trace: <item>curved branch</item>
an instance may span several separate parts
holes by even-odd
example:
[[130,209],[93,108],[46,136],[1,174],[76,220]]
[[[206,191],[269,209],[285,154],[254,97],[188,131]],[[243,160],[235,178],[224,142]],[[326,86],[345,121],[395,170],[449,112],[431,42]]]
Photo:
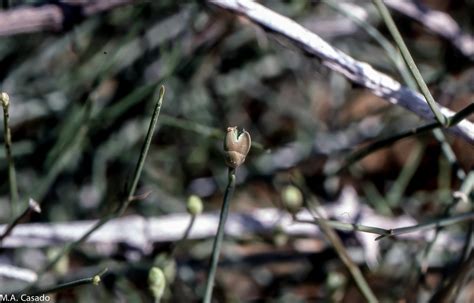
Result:
[[[429,121],[434,121],[434,116],[422,95],[401,84],[389,76],[374,69],[371,65],[354,59],[345,53],[332,46],[318,36],[292,20],[277,13],[251,0],[208,0],[208,2],[222,8],[236,13],[245,16],[255,23],[268,30],[287,38],[306,53],[320,59],[322,64],[333,70],[342,74],[353,82],[371,90],[374,94],[383,98],[392,104],[401,106]],[[469,143],[474,144],[474,124],[468,120],[464,120],[448,130],[463,138]],[[454,112],[445,107],[439,106],[442,114],[448,117],[454,116]]]

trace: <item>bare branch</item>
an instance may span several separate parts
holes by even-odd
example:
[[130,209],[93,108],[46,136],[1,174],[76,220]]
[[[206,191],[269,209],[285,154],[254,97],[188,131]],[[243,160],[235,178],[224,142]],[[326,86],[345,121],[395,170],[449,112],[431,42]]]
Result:
[[47,31],[59,31],[64,30],[90,16],[113,9],[117,7],[138,2],[137,0],[102,0],[100,1],[67,1],[59,5],[55,4],[49,4],[37,7],[26,6],[0,12],[0,36],[6,36],[29,33]]
[[[104,246],[123,243],[146,251],[152,247],[153,243],[177,241],[181,239],[189,223],[190,216],[186,213],[178,213],[156,218],[145,218],[138,216],[129,216],[111,220],[87,239],[86,243]],[[295,222],[288,213],[274,208],[256,210],[250,213],[234,213],[229,215],[229,220],[226,226],[226,233],[237,238],[250,234],[272,234],[277,228],[289,235],[295,235],[315,237],[322,237],[318,227],[311,224]],[[32,223],[18,225],[3,243],[3,248],[32,247],[42,247],[62,244],[78,238],[93,225],[96,221],[79,221],[60,223]],[[415,225],[417,221],[410,217],[406,216],[391,218],[376,214],[373,210],[359,201],[356,192],[349,187],[344,189],[339,199],[328,204],[319,210],[326,215],[339,221],[344,225],[354,224],[367,225],[372,225],[385,229]],[[218,213],[207,213],[198,216],[189,233],[189,239],[201,239],[214,237],[218,222]],[[402,235],[399,238],[410,239],[427,239],[433,231],[419,230],[410,234]],[[356,236],[363,242],[372,245],[379,245],[374,240],[377,235],[365,233],[357,233]],[[439,245],[444,246],[454,238],[446,233],[440,240]],[[297,215],[303,220],[312,218],[308,211],[303,211]],[[450,242],[451,248],[463,246],[461,242],[455,245]],[[6,227],[0,225],[0,230]]]
[[[340,50],[333,47],[317,35],[311,32],[292,20],[274,12],[253,1],[247,0],[208,0],[209,3],[245,16],[257,24],[268,30],[284,36],[308,54],[319,58],[325,66],[342,74],[353,82],[365,87],[392,104],[401,106],[429,121],[434,121],[434,117],[427,103],[422,95],[406,87],[387,75],[376,70],[368,64],[354,59]],[[467,120],[463,120],[457,125],[448,129],[463,138],[470,143],[474,145],[474,124]],[[450,117],[454,115],[453,111],[447,108],[439,106],[443,115]]]

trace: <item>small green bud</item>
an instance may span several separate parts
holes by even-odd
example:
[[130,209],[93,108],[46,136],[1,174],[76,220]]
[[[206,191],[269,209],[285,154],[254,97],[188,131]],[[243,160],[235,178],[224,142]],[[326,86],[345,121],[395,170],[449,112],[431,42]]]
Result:
[[346,285],[346,277],[342,274],[338,272],[334,271],[330,271],[326,280],[326,284],[329,289],[334,290],[339,289],[344,286],[345,283]]
[[186,207],[188,213],[194,216],[201,214],[203,210],[203,204],[201,198],[196,195],[192,195],[188,198]]
[[101,281],[101,279],[99,275],[96,275],[94,276],[92,281],[93,285],[98,286]]
[[303,205],[303,196],[300,190],[296,187],[292,185],[291,185],[284,187],[284,188],[281,193],[281,197],[284,205],[288,210],[290,212],[293,214],[297,213]]
[[249,133],[244,130],[239,134],[237,127],[228,127],[224,142],[225,159],[227,166],[232,168],[236,168],[244,163],[246,157],[250,149],[251,145],[251,138]]
[[160,268],[156,267],[152,267],[149,272],[148,281],[150,290],[157,301],[161,300],[162,296],[163,296],[166,285],[166,281],[165,276],[163,272]]
[[281,247],[285,246],[288,242],[289,238],[288,236],[283,229],[283,227],[279,225],[273,231],[273,242],[276,247]]
[[1,102],[3,107],[8,107],[9,105],[9,95],[6,93],[5,92],[1,92],[0,95],[0,102]]

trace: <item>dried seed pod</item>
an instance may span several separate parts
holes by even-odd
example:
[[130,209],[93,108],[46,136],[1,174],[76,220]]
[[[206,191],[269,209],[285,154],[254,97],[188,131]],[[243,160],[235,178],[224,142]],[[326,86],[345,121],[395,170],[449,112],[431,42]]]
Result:
[[232,168],[236,168],[244,163],[246,157],[250,149],[251,143],[251,138],[249,133],[244,130],[239,134],[237,127],[228,127],[226,136],[224,142],[225,159],[227,166]]

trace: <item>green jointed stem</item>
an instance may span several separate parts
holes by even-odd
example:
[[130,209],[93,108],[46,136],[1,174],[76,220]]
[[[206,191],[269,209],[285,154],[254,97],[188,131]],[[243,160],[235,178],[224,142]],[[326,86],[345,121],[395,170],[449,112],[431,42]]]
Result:
[[217,234],[214,240],[210,265],[203,302],[206,303],[210,303],[212,299],[212,293],[217,266],[221,248],[223,240],[225,223],[227,219],[231,197],[232,197],[235,187],[235,169],[229,167],[228,176],[228,184],[225,193],[222,208],[220,214],[218,229]]
[[315,217],[311,220],[304,220],[296,219],[295,222],[311,224],[320,225],[324,224],[336,230],[343,231],[347,231],[362,232],[375,234],[380,235],[386,235],[389,231],[385,229],[381,228],[352,223],[347,223],[334,220],[330,220],[318,218],[319,217]]
[[17,184],[16,179],[16,174],[14,162],[12,154],[12,149],[11,132],[9,126],[9,96],[5,93],[0,93],[0,99],[3,107],[4,119],[4,143],[6,152],[6,156],[8,164],[8,172],[10,193],[11,205],[11,216],[16,217],[19,212],[19,207],[18,203],[19,199]]
[[135,193],[138,183],[151,142],[155,130],[164,96],[165,90],[164,86],[161,86],[158,99],[155,106],[145,140],[142,146],[141,152],[134,173],[131,185],[126,198],[121,201],[114,212],[102,218],[98,221],[82,236],[77,240],[66,245],[60,253],[42,270],[37,274],[40,276],[53,267],[63,256],[67,254],[75,247],[86,240],[91,235],[110,220],[123,214],[131,201],[133,201]]
[[387,27],[394,39],[403,57],[417,84],[425,98],[437,121],[444,127],[448,127],[448,119],[442,114],[437,105],[428,88],[409,51],[388,10],[382,0],[373,0],[373,2],[377,8],[383,19]]
[[[400,140],[408,137],[414,135],[422,134],[435,129],[442,125],[438,122],[433,122],[426,125],[406,131],[396,135],[383,139],[374,142],[354,152],[347,157],[344,164],[333,172],[329,173],[329,175],[333,174],[337,174],[341,172],[350,166],[366,156],[382,148],[388,147],[390,145]],[[457,124],[465,118],[474,112],[474,103],[469,105],[448,119],[449,128]],[[452,161],[451,159],[448,160]]]
[[158,100],[155,106],[152,117],[146,137],[144,144],[143,144],[139,159],[135,170],[133,180],[131,186],[129,190],[128,199],[132,200],[136,190],[138,183],[145,161],[151,142],[156,125],[158,120],[165,91],[165,87],[161,86]]
[[397,228],[389,230],[388,234],[379,236],[374,240],[378,240],[384,238],[388,236],[395,236],[413,232],[418,231],[439,227],[443,227],[455,224],[461,222],[466,221],[470,221],[474,220],[474,211],[469,213],[465,213],[444,218],[438,219],[408,227]]
[[474,220],[474,211],[442,218],[437,219],[411,226],[391,229],[387,229],[351,223],[347,223],[333,220],[322,219],[316,216],[314,216],[313,220],[304,220],[296,219],[295,222],[313,224],[320,226],[326,226],[335,230],[346,231],[363,232],[381,235],[374,240],[378,240],[386,237],[390,237],[438,227],[444,227],[462,222]]

